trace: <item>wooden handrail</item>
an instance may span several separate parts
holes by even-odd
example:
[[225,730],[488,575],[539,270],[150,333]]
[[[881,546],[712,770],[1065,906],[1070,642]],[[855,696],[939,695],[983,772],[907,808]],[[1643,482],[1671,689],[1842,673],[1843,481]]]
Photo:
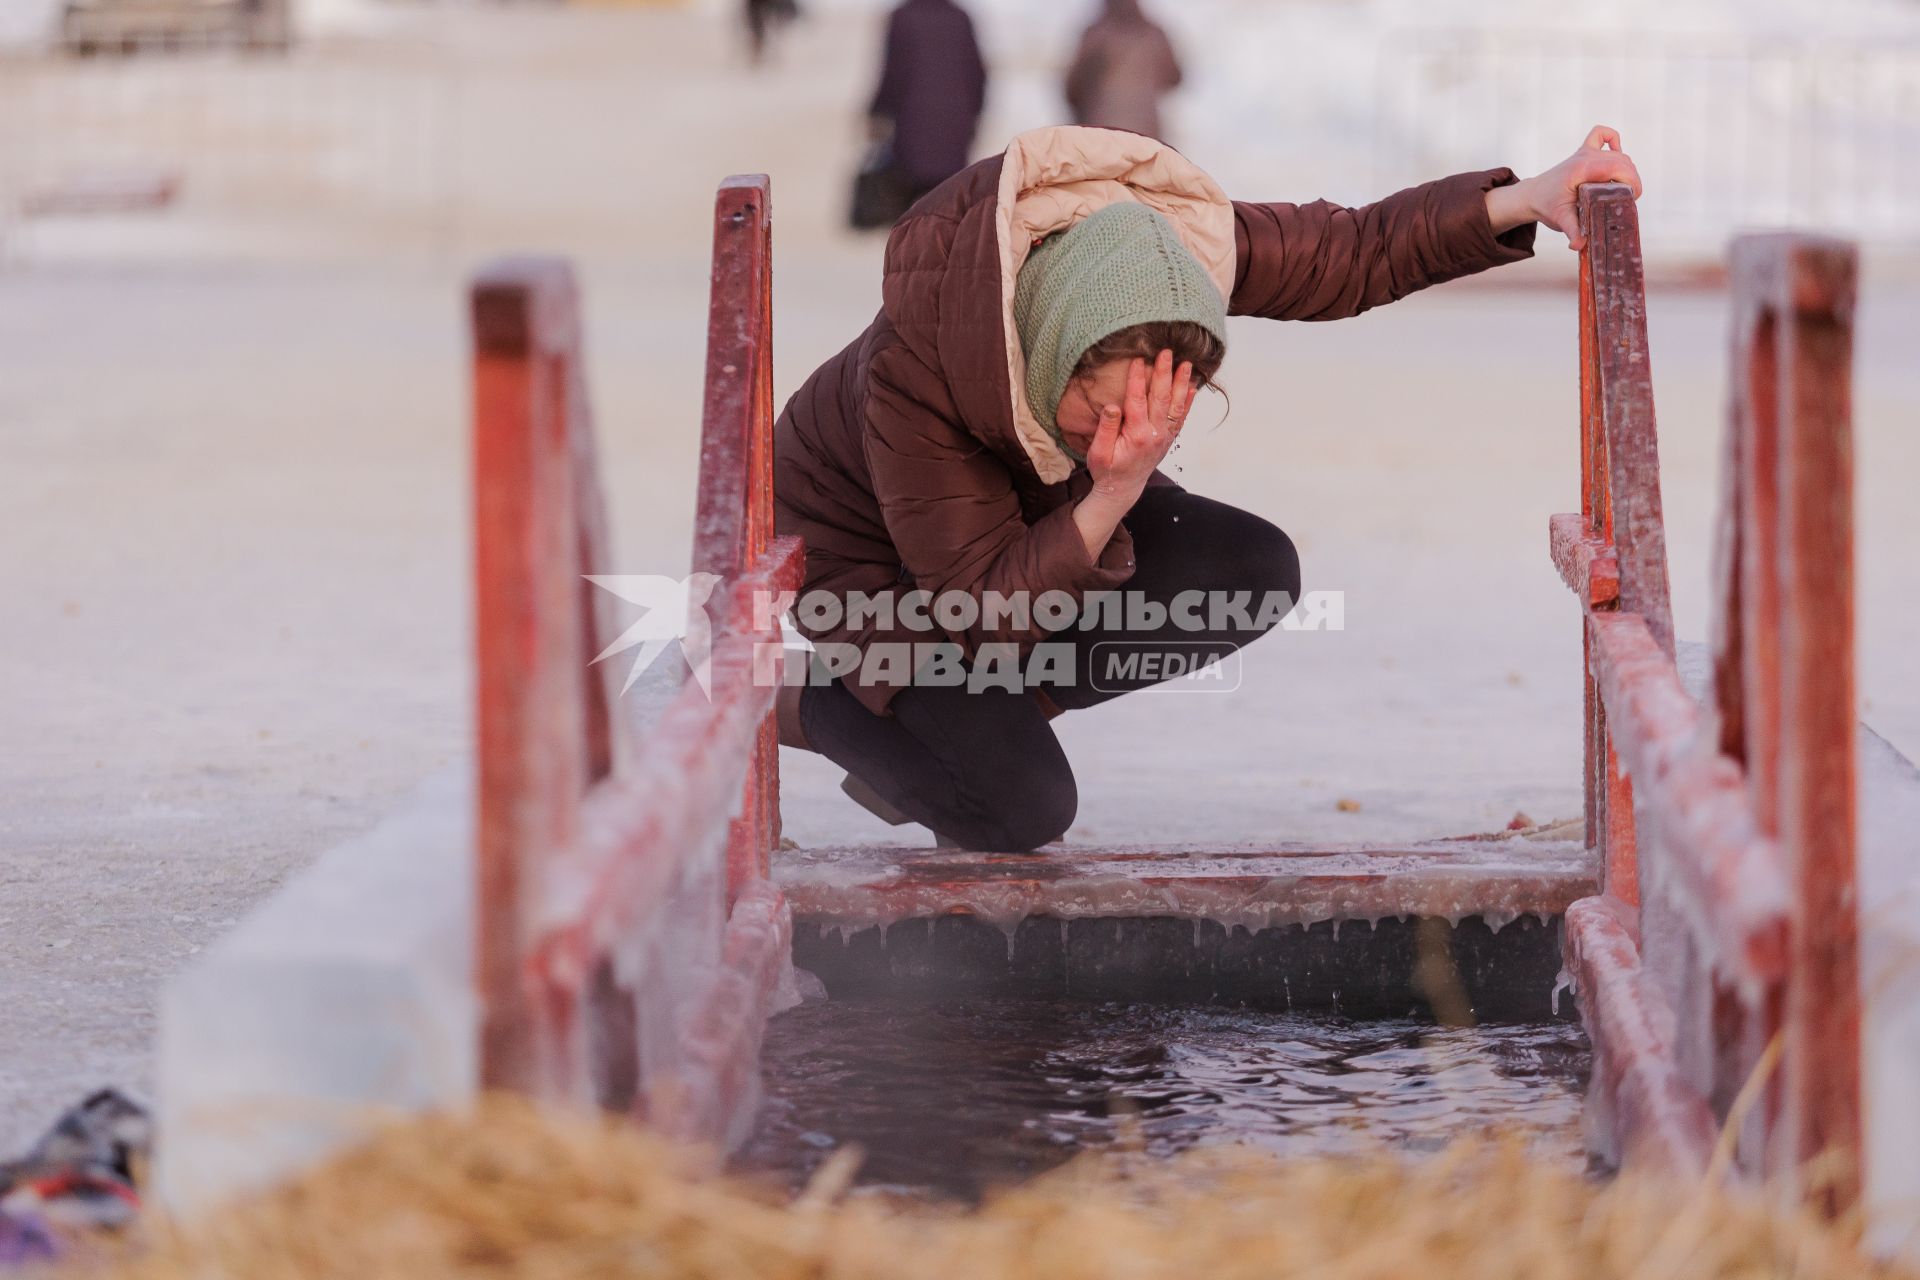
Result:
[[790,912],[765,873],[778,830],[777,751],[772,725],[780,631],[775,601],[798,590],[805,560],[798,540],[772,537],[770,238],[766,178],[731,179],[719,190],[694,568],[720,579],[704,608],[710,645],[702,679],[663,688],[664,709],[642,726],[617,694],[612,666],[595,662],[613,633],[605,595],[586,581],[603,570],[606,540],[586,397],[575,283],[565,262],[518,258],[483,271],[473,286],[479,813],[476,988],[482,1011],[482,1084],[541,1097],[635,1112],[666,1131],[720,1148],[742,1136],[753,1111],[760,1039],[778,977],[790,962]]
[[565,261],[516,257],[485,268],[473,283],[475,556],[478,986],[483,1011],[482,1074],[487,1084],[530,1089],[537,1083],[535,1022],[520,968],[534,928],[527,905],[555,851],[578,837],[581,801],[588,789],[609,775],[625,743],[612,713],[611,671],[590,664],[608,630],[603,601],[585,577],[605,568],[605,529],[582,371],[576,285]]
[[[1612,579],[1612,599],[1593,600],[1591,584],[1585,593],[1589,607],[1618,607],[1642,614],[1659,645],[1671,656],[1673,645],[1654,408],[1645,319],[1644,270],[1639,242],[1637,209],[1631,190],[1623,184],[1591,184],[1579,190],[1578,212],[1588,243],[1581,255],[1579,286],[1581,527],[1590,557],[1598,548]],[[1586,825],[1589,844],[1602,852],[1603,886],[1629,904],[1639,902],[1631,783],[1623,774],[1608,731],[1605,708],[1589,673],[1584,679]],[[1590,672],[1593,657],[1589,644],[1584,665]]]
[[1584,509],[1591,525],[1614,545],[1620,571],[1620,608],[1643,616],[1656,642],[1671,656],[1674,649],[1656,423],[1647,336],[1644,272],[1639,240],[1637,207],[1630,189],[1620,183],[1590,184],[1580,190],[1579,210],[1588,245],[1582,256],[1581,296],[1584,460],[1604,456],[1604,467],[1595,466],[1587,479],[1592,495]]
[[[1619,186],[1583,187],[1579,206],[1590,244],[1583,254],[1580,298],[1582,513],[1550,522],[1552,559],[1583,605],[1586,676],[1588,840],[1603,859],[1606,898],[1568,913],[1569,970],[1593,989],[1589,1016],[1602,1052],[1649,1055],[1658,1061],[1609,1065],[1600,1087],[1613,1090],[1619,1145],[1684,1171],[1703,1168],[1699,1108],[1722,1118],[1776,1036],[1783,1041],[1782,1070],[1738,1139],[1737,1163],[1747,1174],[1787,1180],[1838,1211],[1858,1197],[1860,1039],[1855,882],[1851,466],[1847,383],[1855,266],[1852,246],[1811,236],[1747,237],[1734,245],[1735,363],[1716,547],[1710,700],[1703,710],[1682,682],[1673,641],[1639,244],[1631,194]],[[1809,1160],[1837,1153],[1842,1173],[1801,1185]],[[1608,1043],[1620,1026],[1673,1027]],[[1649,1001],[1664,1007],[1649,1016],[1623,1014]]]
[[[771,233],[771,184],[765,174],[729,177],[720,185],[715,206],[713,262],[700,459],[692,569],[728,578],[744,573],[774,542]],[[732,898],[768,875],[770,853],[780,839],[778,748],[771,718],[761,725],[739,817],[734,821],[729,840],[729,893]]]
[[1720,535],[1717,539],[1714,663],[1715,746],[1744,767],[1756,825],[1779,843],[1795,903],[1789,981],[1780,1015],[1785,1039],[1777,1122],[1769,1145],[1772,1172],[1786,1173],[1825,1153],[1844,1156],[1823,1195],[1835,1209],[1853,1203],[1859,1188],[1861,1039],[1858,980],[1857,791],[1850,370],[1857,262],[1851,243],[1808,235],[1776,234],[1741,238],[1733,247],[1734,363]]

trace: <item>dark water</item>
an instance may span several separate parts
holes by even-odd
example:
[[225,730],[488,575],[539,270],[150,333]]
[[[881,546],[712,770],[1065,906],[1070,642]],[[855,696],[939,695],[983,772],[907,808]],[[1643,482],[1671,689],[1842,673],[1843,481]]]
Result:
[[1580,1118],[1589,1051],[1579,1025],[1565,1022],[1449,1030],[1410,1020],[1360,1021],[1225,1009],[1006,1000],[923,1003],[837,999],[800,1007],[772,1021],[765,1051],[767,1106],[741,1164],[797,1184],[837,1147],[856,1143],[863,1151],[862,1183],[969,1198],[1060,1164],[1077,1152],[1127,1137],[1160,1154],[1208,1143],[1247,1142],[1288,1155],[1336,1152],[1383,1144],[1431,1149],[1462,1133],[1498,1128],[1526,1132],[1542,1153],[1582,1164]]

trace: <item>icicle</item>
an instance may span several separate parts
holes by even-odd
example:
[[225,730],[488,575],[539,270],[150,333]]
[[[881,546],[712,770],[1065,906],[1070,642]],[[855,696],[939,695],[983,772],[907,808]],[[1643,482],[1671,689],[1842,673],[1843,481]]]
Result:
[[1577,997],[1578,993],[1571,973],[1563,967],[1558,972],[1551,996],[1551,1005],[1554,1016],[1559,1016],[1560,1010],[1560,997],[1563,992],[1571,993]]

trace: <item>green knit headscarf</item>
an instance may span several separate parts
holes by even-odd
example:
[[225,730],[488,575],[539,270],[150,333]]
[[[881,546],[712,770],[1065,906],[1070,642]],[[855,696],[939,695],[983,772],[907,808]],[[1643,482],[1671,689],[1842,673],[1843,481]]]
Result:
[[1141,203],[1122,201],[1107,206],[1035,247],[1018,273],[1013,313],[1027,367],[1026,390],[1034,415],[1068,455],[1081,462],[1085,458],[1065,442],[1056,421],[1057,410],[1077,363],[1092,346],[1118,331],[1144,323],[1191,321],[1225,342],[1226,307],[1220,293],[1199,262],[1189,253],[1166,218]]

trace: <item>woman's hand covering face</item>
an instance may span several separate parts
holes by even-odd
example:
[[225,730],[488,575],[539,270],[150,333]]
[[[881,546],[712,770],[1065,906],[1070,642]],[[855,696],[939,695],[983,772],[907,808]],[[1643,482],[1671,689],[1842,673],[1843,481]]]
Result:
[[1092,439],[1084,448],[1095,489],[1118,496],[1136,497],[1175,443],[1197,393],[1190,362],[1182,362],[1176,370],[1173,353],[1164,349],[1151,366],[1138,357],[1126,363],[1124,390],[1117,404],[1105,398],[1115,377],[1103,370],[1096,371],[1081,392],[1090,407],[1098,406]]

